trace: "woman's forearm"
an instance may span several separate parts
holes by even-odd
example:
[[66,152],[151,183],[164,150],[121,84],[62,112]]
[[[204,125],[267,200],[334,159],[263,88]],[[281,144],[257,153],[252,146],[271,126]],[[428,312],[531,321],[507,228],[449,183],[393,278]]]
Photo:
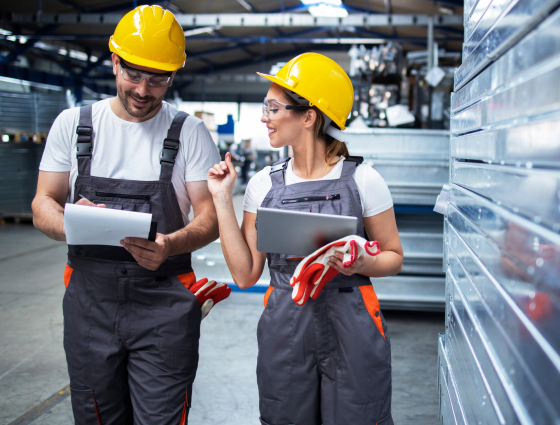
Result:
[[233,205],[231,194],[222,194],[213,198],[218,220],[221,246],[226,261],[235,283],[242,289],[253,286],[259,278],[262,271],[256,270],[255,264],[249,247],[242,234],[238,224]]
[[383,251],[375,257],[368,256],[364,256],[364,261],[359,273],[368,277],[380,277],[396,275],[402,271],[403,258],[402,255],[392,251]]

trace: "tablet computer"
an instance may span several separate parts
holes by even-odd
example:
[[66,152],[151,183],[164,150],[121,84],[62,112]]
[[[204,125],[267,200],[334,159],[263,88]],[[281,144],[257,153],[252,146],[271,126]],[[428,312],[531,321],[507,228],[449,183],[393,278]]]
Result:
[[356,234],[358,221],[356,217],[323,214],[266,208],[257,208],[257,248],[259,252],[275,253],[300,256],[306,257],[323,246],[343,237]]

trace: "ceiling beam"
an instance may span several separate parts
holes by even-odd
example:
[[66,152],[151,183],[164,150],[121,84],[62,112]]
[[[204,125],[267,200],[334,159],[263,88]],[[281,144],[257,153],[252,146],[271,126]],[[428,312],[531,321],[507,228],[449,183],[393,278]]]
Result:
[[[187,40],[187,47],[189,42],[218,43],[255,43],[262,44],[297,43],[310,43],[315,44],[324,40],[328,43],[338,44],[335,40],[341,40],[343,44],[364,42],[368,44],[368,40],[359,40],[359,37],[347,37],[332,35],[332,37],[312,38],[306,38],[295,35],[286,34],[281,36],[261,36],[257,35],[251,36],[223,36],[209,37],[203,36],[189,37]],[[79,40],[100,40],[107,39],[108,35],[78,35],[66,34],[68,35],[44,36],[23,36],[30,40],[76,41]],[[382,39],[395,37],[391,34],[385,34],[367,30],[363,28],[356,28],[355,32],[372,35],[375,34],[375,38]],[[453,41],[462,41],[462,34],[452,31],[443,29],[440,31],[457,36]],[[311,32],[330,31],[332,27],[316,28]],[[6,40],[11,36],[0,35],[0,40]],[[23,52],[33,47],[33,43],[30,43],[29,47],[26,47]],[[357,41],[344,41],[348,39]],[[86,48],[82,44],[81,48]],[[231,45],[226,48],[230,49]],[[15,36],[20,38],[20,35]],[[196,55],[196,52],[191,53]]]
[[[201,37],[197,38],[197,41],[202,42],[240,43],[239,45],[217,49],[213,51],[201,52],[205,55],[231,50],[238,48],[247,47],[251,45],[272,44],[298,43],[307,44],[370,44],[380,44],[389,41],[393,41],[426,44],[426,37],[400,37],[387,34],[382,34],[376,33],[377,35],[370,37],[344,37],[340,36],[328,37],[289,37],[291,36],[277,37],[254,36],[248,37],[215,37],[217,38]],[[461,41],[461,39],[444,37],[439,37],[434,40],[443,42],[452,41]],[[195,57],[200,53],[192,53],[190,57]],[[360,28],[356,30],[362,32]]]
[[[315,17],[309,14],[278,13],[274,14],[266,13],[254,13],[250,14],[179,14],[175,15],[179,23],[184,27],[216,26],[225,27],[333,27],[345,26],[366,27],[417,26],[428,26],[430,15],[394,14],[380,14],[352,13],[343,18],[323,18]],[[16,24],[73,24],[80,23],[90,25],[99,25],[116,24],[122,19],[122,14],[98,13],[83,13],[55,14],[51,13],[31,14],[13,13],[4,18],[4,22]],[[463,15],[434,15],[434,25],[463,25]]]

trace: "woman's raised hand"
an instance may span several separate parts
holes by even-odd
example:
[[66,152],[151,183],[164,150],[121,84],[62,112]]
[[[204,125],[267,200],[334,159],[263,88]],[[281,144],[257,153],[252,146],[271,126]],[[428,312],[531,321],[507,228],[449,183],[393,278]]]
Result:
[[235,169],[231,161],[231,155],[228,151],[225,158],[225,161],[222,161],[209,170],[208,177],[208,187],[211,194],[215,198],[221,195],[231,196],[237,176]]

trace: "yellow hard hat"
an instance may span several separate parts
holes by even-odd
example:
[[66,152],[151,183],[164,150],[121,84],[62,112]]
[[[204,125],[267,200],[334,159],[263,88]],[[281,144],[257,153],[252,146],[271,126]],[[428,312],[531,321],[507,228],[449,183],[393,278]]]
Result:
[[166,71],[175,71],[184,65],[186,57],[184,32],[172,13],[156,5],[150,6],[142,5],[129,12],[121,19],[109,41],[109,49],[128,62],[138,65]]
[[316,53],[304,53],[294,58],[281,68],[279,72],[274,76],[257,72],[257,74],[284,88],[292,91],[309,101],[311,106],[315,106],[336,123],[341,130],[345,130],[345,122],[352,108],[354,97],[353,87],[349,77],[339,64],[326,56]]

